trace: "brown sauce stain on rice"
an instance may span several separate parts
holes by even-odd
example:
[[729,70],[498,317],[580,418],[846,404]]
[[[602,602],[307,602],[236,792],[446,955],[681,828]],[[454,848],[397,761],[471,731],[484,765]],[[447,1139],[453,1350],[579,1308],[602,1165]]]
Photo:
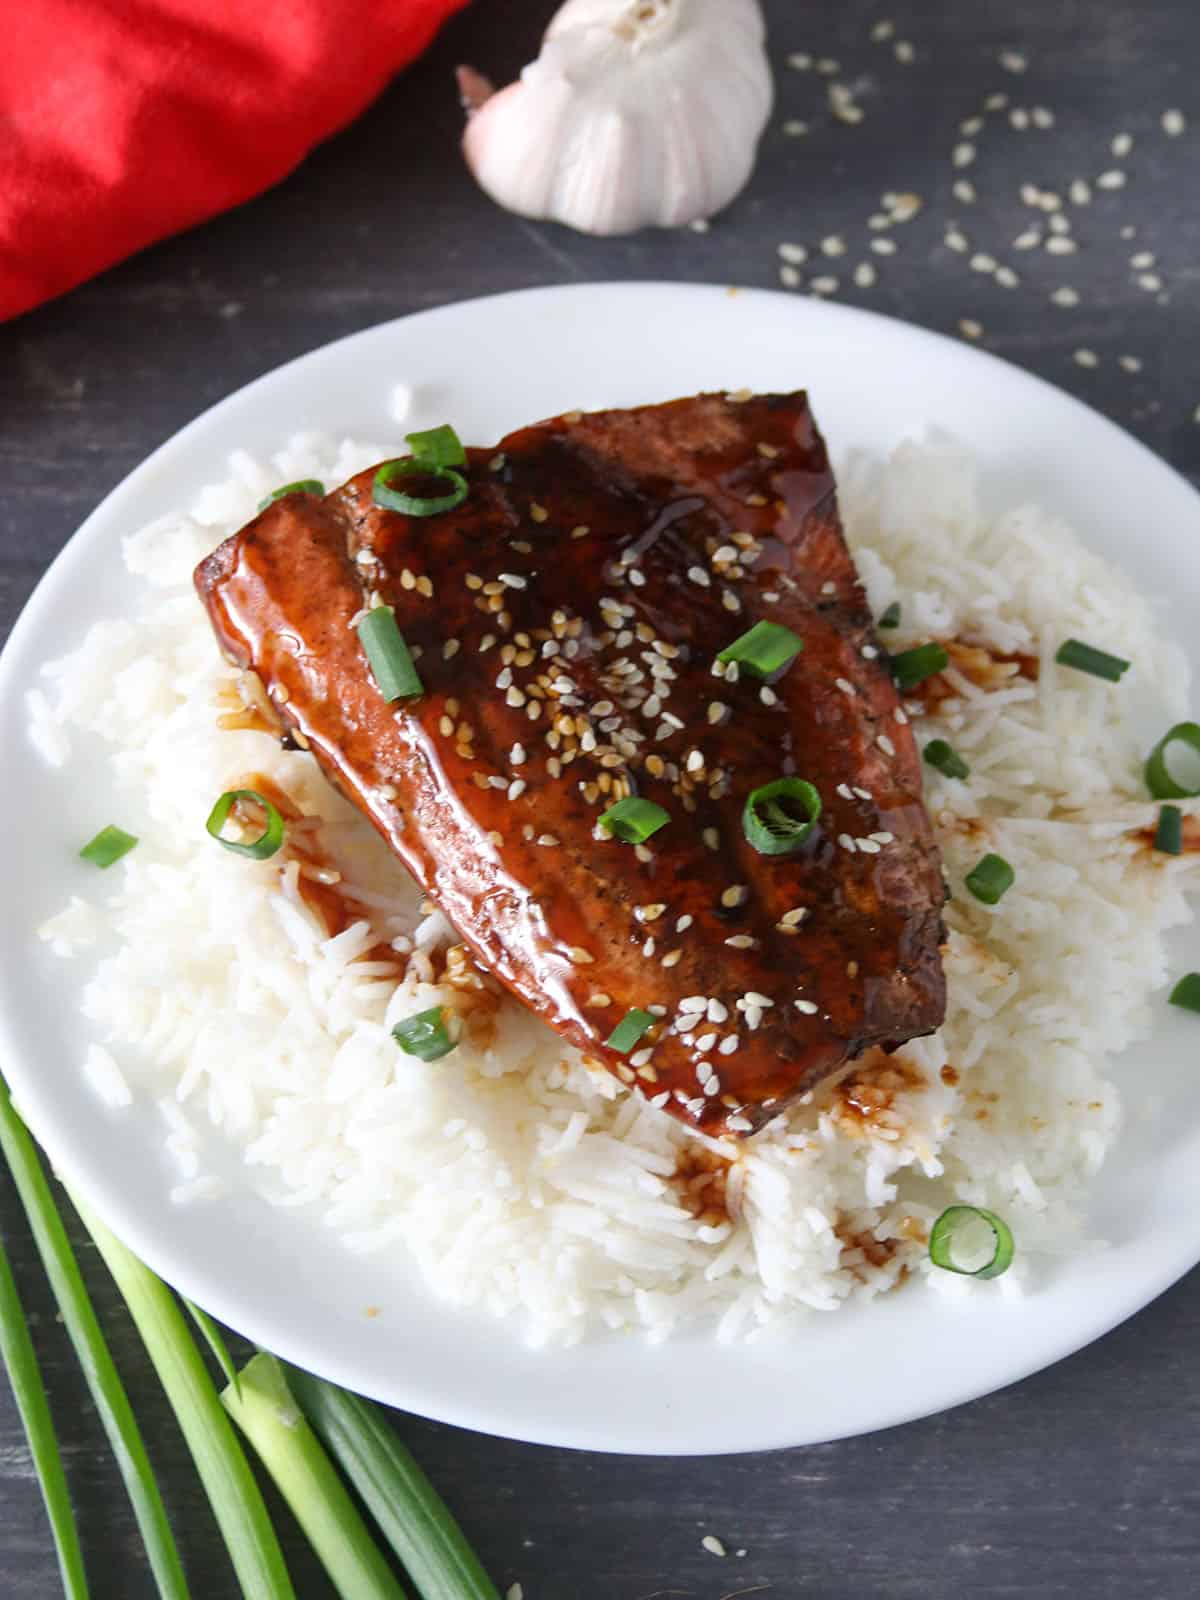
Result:
[[940,1071],[940,1076],[943,1082],[950,1086],[956,1086],[960,1081],[960,1075],[957,1069],[949,1064],[945,1064]]
[[902,1113],[895,1108],[901,1094],[918,1093],[926,1088],[926,1079],[914,1064],[901,1055],[890,1055],[878,1048],[869,1052],[832,1089],[829,1110],[840,1130],[854,1136],[865,1136],[884,1129],[890,1133],[902,1131],[905,1125]]
[[[1152,861],[1159,865],[1164,865],[1179,858],[1154,849],[1158,823],[1154,823],[1144,828],[1133,830],[1131,836],[1142,850],[1146,852]],[[1182,855],[1200,854],[1200,816],[1184,815],[1182,819]]]
[[[1019,679],[1037,683],[1040,675],[1040,662],[1038,657],[1019,652],[1007,654],[964,640],[954,638],[938,640],[950,657],[950,665],[971,682],[986,691],[997,690],[1013,686]],[[943,701],[959,697],[959,690],[940,673],[905,691],[905,700],[922,702],[927,711],[934,710]]]
[[495,1042],[499,1012],[506,999],[499,985],[482,971],[465,945],[457,944],[432,954],[434,969],[434,983],[454,989],[456,997],[454,1008],[473,1044],[480,1048],[490,1048]]
[[688,1143],[679,1152],[675,1170],[670,1179],[682,1206],[702,1225],[714,1227],[731,1220],[727,1196],[727,1180],[733,1162],[698,1143]]

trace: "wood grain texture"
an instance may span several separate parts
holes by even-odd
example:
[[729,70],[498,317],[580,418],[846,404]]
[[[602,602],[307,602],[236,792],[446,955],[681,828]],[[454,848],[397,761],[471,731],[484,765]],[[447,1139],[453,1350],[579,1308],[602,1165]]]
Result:
[[[551,0],[479,0],[372,110],[269,195],[118,268],[56,303],[0,329],[0,636],[80,519],[150,450],[205,406],[293,355],[388,317],[481,293],[578,279],[651,278],[776,285],[779,243],[845,235],[848,255],[823,261],[849,300],[952,333],[963,316],[985,324],[983,344],[1081,395],[1200,482],[1198,278],[1197,138],[1163,139],[1159,113],[1178,104],[1200,125],[1195,79],[1200,17],[1193,0],[959,0],[843,0],[835,7],[766,0],[780,80],[780,102],[753,187],[710,230],[597,242],[499,214],[476,193],[457,160],[452,65],[465,58],[502,77],[528,55]],[[618,1459],[526,1447],[400,1416],[396,1425],[438,1483],[502,1585],[521,1579],[528,1600],[707,1600],[747,1592],[778,1600],[1052,1600],[1182,1600],[1195,1594],[1200,1563],[1200,1275],[1194,1274],[1131,1323],[1047,1374],[950,1414],[875,1437],[765,1456],[679,1462]],[[32,1312],[99,1597],[139,1600],[154,1593],[126,1503],[8,1185],[0,1185],[0,1228]],[[92,1251],[84,1263],[159,1468],[196,1595],[232,1600],[236,1590],[182,1442],[135,1335]],[[19,1426],[7,1394],[0,1397],[0,1594],[7,1600],[49,1600],[59,1592],[49,1539]],[[1008,245],[1033,216],[1018,195],[1023,181],[1056,189],[1120,164],[1131,183],[1073,211],[1078,256],[1018,255]],[[948,155],[960,124],[993,92],[1056,112],[1054,131],[981,135],[974,206],[954,199]],[[836,57],[868,115],[855,129],[829,123],[823,79],[783,67],[787,51]],[[869,253],[866,219],[886,190],[919,192],[926,204],[890,259]],[[942,242],[948,220],[1021,271],[1019,288],[1005,291]],[[301,1597],[320,1600],[330,1592],[301,1539],[280,1515]],[[1170,302],[1138,285],[1128,257],[1143,248],[1158,257]],[[917,50],[909,67],[867,34],[882,16]],[[1030,58],[1027,74],[1003,72],[996,54],[1017,46]],[[1073,312],[1050,305],[1049,291],[1066,283],[1082,295]],[[1108,140],[1125,129],[1137,138],[1128,160],[1113,159]],[[848,287],[858,260],[878,267],[873,288]],[[732,1554],[722,1561],[699,1547],[704,1533],[719,1534]],[[812,124],[802,139],[781,131],[789,117]],[[1101,358],[1095,370],[1074,364],[1081,347]],[[1143,362],[1136,374],[1117,365],[1122,353]]]

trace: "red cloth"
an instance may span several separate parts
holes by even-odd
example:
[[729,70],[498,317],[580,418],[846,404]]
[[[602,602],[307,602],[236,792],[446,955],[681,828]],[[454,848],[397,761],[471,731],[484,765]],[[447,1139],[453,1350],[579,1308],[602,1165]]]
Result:
[[0,320],[64,291],[148,244],[246,200],[281,179],[321,140],[349,121],[377,95],[395,71],[426,47],[440,23],[467,0],[17,0],[5,8],[0,48]]

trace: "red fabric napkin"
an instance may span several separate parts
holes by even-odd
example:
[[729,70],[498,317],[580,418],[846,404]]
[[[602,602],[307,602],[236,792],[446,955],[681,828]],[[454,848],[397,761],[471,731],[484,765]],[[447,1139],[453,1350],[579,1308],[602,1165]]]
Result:
[[349,121],[377,95],[395,71],[426,47],[440,23],[467,0],[19,0],[5,9],[0,54],[0,320],[64,291],[139,248],[250,198],[287,174],[315,144]]

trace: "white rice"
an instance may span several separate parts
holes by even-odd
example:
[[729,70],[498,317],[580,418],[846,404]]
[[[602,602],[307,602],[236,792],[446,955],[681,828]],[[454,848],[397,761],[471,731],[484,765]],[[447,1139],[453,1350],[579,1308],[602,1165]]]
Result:
[[[574,1341],[597,1329],[642,1330],[656,1340],[704,1318],[729,1340],[890,1289],[907,1270],[938,1294],[1019,1293],[1084,1240],[1087,1187],[1116,1138],[1121,1108],[1108,1072],[1113,1055],[1146,1033],[1167,971],[1163,934],[1186,919],[1196,858],[1155,857],[1131,833],[1155,820],[1139,779],[1147,733],[1186,710],[1187,670],[1144,599],[1055,519],[1026,505],[993,516],[981,507],[973,462],[945,439],[902,446],[888,463],[851,460],[841,476],[845,523],[875,610],[902,602],[901,645],[938,634],[1040,658],[1041,678],[981,691],[968,677],[917,733],[948,738],[973,764],[968,784],[929,774],[929,797],[955,895],[948,912],[950,1012],[941,1034],[903,1049],[912,1080],[887,1112],[859,1124],[827,1088],[740,1150],[728,1180],[731,1216],[693,1217],[671,1176],[694,1136],[582,1060],[513,1001],[501,1001],[492,1025],[467,1019],[459,1049],[432,1065],[401,1055],[388,1032],[400,1017],[462,996],[437,976],[450,926],[420,912],[421,896],[370,829],[322,780],[308,757],[261,733],[217,729],[217,692],[231,680],[191,588],[191,568],[278,483],[311,476],[336,483],[383,452],[304,436],[267,463],[233,456],[229,479],[125,542],[125,563],[144,583],[137,614],[99,624],[31,701],[31,736],[46,759],[69,767],[71,750],[99,737],[108,747],[113,793],[138,796],[142,844],[41,930],[57,952],[90,960],[84,1005],[98,1035],[81,1075],[110,1107],[147,1096],[161,1107],[177,1203],[197,1203],[224,1191],[221,1180],[203,1171],[200,1132],[215,1129],[244,1155],[246,1177],[272,1205],[310,1208],[352,1251],[413,1259],[434,1295],[491,1312],[531,1342]],[[361,892],[361,917],[329,939],[297,893],[296,869],[249,862],[211,846],[202,827],[213,797],[250,770],[270,776],[322,823],[323,848]],[[923,1241],[931,1220],[954,1198],[988,1206],[1007,1217],[1019,1242],[1014,1270],[990,1285],[931,1269]],[[1053,664],[1064,636],[1096,641],[1137,663],[1119,689]],[[992,910],[961,890],[963,874],[990,848],[1014,864],[1017,886]],[[396,967],[360,957],[395,940]]]

